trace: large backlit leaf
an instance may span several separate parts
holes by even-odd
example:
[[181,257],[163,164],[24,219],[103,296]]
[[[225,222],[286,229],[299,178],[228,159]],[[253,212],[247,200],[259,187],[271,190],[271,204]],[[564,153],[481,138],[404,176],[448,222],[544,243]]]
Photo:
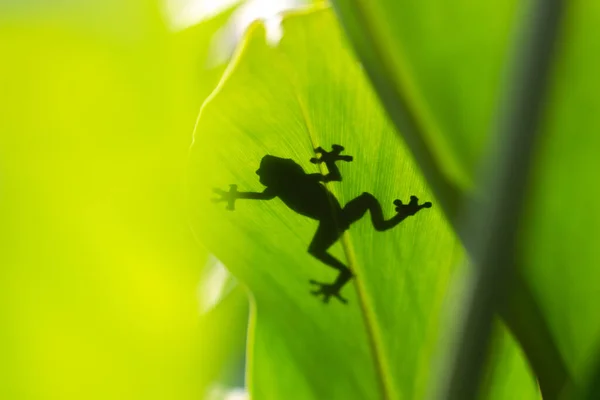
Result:
[[[409,153],[386,118],[362,70],[342,38],[333,14],[327,8],[285,18],[282,24],[284,34],[280,44],[267,44],[264,27],[255,24],[225,78],[201,110],[190,158],[189,183],[191,212],[194,228],[207,245],[253,293],[255,299],[249,372],[251,394],[260,399],[299,398],[423,398],[429,389],[435,345],[444,334],[440,316],[453,271],[464,254]],[[356,277],[341,292],[350,302],[346,306],[334,298],[326,305],[310,294],[309,279],[331,283],[337,272],[306,253],[319,223],[292,211],[278,198],[268,201],[238,199],[233,212],[222,203],[212,203],[212,188],[227,189],[229,184],[237,184],[240,191],[263,191],[255,172],[266,154],[292,159],[308,173],[320,173],[320,169],[309,161],[318,145],[328,149],[333,144],[342,144],[354,161],[339,164],[344,182],[327,183],[327,187],[343,205],[367,191],[379,199],[386,217],[394,215],[393,199],[408,201],[411,194],[434,205],[408,218],[392,230],[376,233],[367,214],[331,249],[334,255],[351,267]],[[524,398],[535,396],[536,389],[522,362],[515,364],[504,357],[505,365],[519,365],[513,372],[521,382],[511,387]],[[512,354],[499,351],[499,358]],[[501,385],[516,381],[506,378]]]

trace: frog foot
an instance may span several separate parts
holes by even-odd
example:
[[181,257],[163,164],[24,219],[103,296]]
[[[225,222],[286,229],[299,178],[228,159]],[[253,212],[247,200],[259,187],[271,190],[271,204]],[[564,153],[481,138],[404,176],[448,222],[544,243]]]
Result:
[[344,149],[344,147],[340,145],[334,144],[331,151],[326,151],[320,146],[314,149],[315,153],[321,157],[315,157],[310,159],[310,163],[319,164],[325,162],[345,161],[348,162],[353,161],[353,157],[346,155],[341,155],[341,153]]
[[410,201],[408,204],[404,204],[401,200],[397,199],[393,202],[396,207],[396,212],[401,213],[405,215],[414,215],[420,210],[424,208],[432,208],[432,202],[426,202],[420,205],[418,203],[418,198],[414,195],[410,197]]
[[343,298],[339,292],[341,288],[340,285],[323,283],[312,280],[308,281],[314,285],[318,286],[318,289],[311,291],[310,293],[318,297],[323,296],[322,300],[324,303],[328,303],[330,298],[333,297],[337,298],[340,301],[345,304],[347,303],[347,299]]

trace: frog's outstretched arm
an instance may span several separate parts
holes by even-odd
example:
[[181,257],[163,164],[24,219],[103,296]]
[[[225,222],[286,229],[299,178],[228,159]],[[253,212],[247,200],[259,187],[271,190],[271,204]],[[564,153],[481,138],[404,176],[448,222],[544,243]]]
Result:
[[234,185],[230,185],[230,190],[227,192],[217,188],[213,189],[213,192],[219,196],[211,200],[214,202],[226,202],[228,203],[226,208],[229,210],[235,210],[235,201],[238,199],[268,200],[272,199],[276,196],[270,188],[266,188],[263,192],[237,192],[237,185],[233,184]]
[[313,174],[310,176],[315,176],[318,180],[326,183],[333,181],[342,181],[342,177],[338,168],[335,162],[338,161],[344,161],[349,162],[353,160],[353,156],[343,155],[339,154],[344,150],[345,147],[333,144],[332,147],[332,151],[328,152],[321,147],[316,147],[315,152],[321,157],[315,158],[311,158],[310,162],[316,164],[325,163],[329,173],[325,175],[317,174]]

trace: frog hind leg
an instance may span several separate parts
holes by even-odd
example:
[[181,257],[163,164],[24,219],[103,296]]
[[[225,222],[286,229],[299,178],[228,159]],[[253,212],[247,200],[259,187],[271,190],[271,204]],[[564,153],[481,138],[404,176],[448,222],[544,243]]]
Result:
[[411,196],[411,200],[408,204],[404,204],[399,200],[395,200],[396,210],[397,214],[391,218],[386,220],[383,215],[383,211],[379,202],[372,194],[365,192],[360,195],[346,204],[342,211],[345,222],[349,225],[362,218],[367,211],[370,212],[372,223],[376,231],[385,231],[393,228],[409,216],[413,215],[421,209],[431,207],[430,201],[419,206],[417,196]]
[[310,280],[310,283],[319,287],[310,293],[316,296],[323,296],[323,300],[326,304],[331,297],[335,297],[344,303],[348,301],[340,295],[341,288],[352,278],[352,274],[349,268],[343,263],[332,255],[327,251],[341,236],[343,231],[339,229],[333,221],[322,222],[322,220],[308,249],[309,254],[316,258],[325,264],[339,271],[339,275],[333,283],[324,283]]

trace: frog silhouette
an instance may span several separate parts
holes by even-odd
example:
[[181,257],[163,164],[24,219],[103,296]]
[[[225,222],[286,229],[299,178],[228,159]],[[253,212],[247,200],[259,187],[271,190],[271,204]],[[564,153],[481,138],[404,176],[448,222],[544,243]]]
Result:
[[236,199],[270,200],[278,197],[291,209],[297,213],[320,222],[308,249],[308,253],[327,265],[339,271],[336,280],[330,284],[312,280],[308,281],[317,288],[310,292],[316,296],[322,296],[323,302],[328,303],[332,296],[344,303],[348,301],[339,293],[344,286],[353,276],[351,270],[342,262],[330,254],[328,250],[352,224],[360,219],[369,211],[373,227],[377,231],[385,231],[391,229],[410,216],[414,215],[421,210],[432,206],[431,201],[419,205],[417,196],[411,196],[407,205],[397,198],[394,202],[396,214],[389,219],[385,219],[380,203],[372,194],[365,192],[349,202],[343,207],[325,185],[327,182],[342,181],[342,177],[336,163],[340,161],[351,162],[354,158],[342,154],[344,147],[333,144],[331,152],[319,147],[314,150],[318,156],[309,160],[315,164],[325,163],[328,171],[325,175],[318,173],[307,174],[300,165],[289,159],[266,155],[262,159],[257,173],[260,183],[267,187],[261,192],[239,192],[236,185],[230,185],[229,191],[214,189],[218,197],[212,200],[216,202],[226,202],[228,210],[234,210]]

